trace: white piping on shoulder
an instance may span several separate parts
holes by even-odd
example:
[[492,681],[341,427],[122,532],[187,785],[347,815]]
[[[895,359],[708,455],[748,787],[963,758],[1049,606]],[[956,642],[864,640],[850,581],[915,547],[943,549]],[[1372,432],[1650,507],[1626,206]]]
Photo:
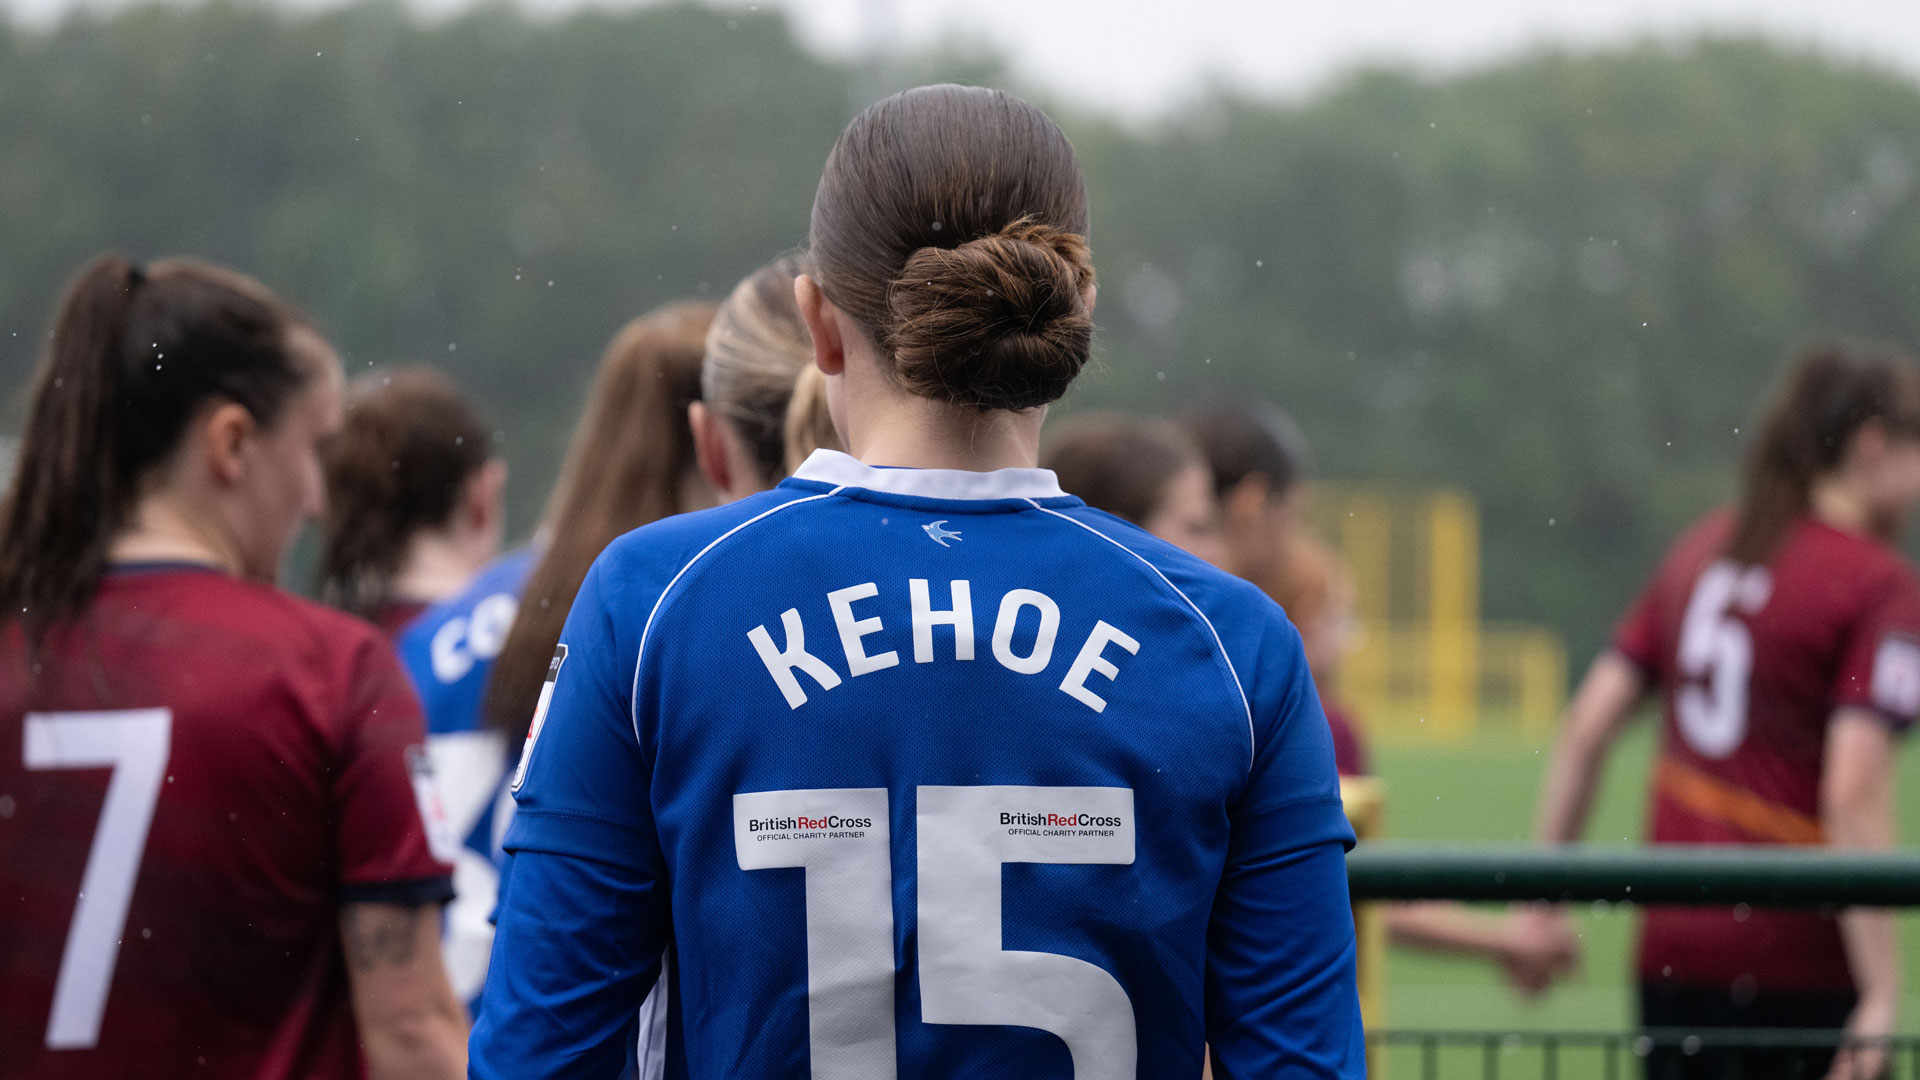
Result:
[[1214,625],[1194,601],[1151,562],[1114,538],[1072,517],[1030,501],[1036,509],[1071,523],[1097,536],[1130,555],[1146,566],[1194,612],[1209,631],[1232,678],[1245,710],[1249,732],[1250,757],[1249,770],[1257,753],[1257,739],[1249,700],[1236,669]]
[[644,652],[653,621],[675,585],[699,560],[721,543],[742,530],[774,514],[792,507],[832,497],[843,489],[838,487],[829,492],[795,499],[771,508],[731,528],[709,543],[697,553],[669,580],[649,614],[637,651],[630,698],[630,718],[636,741],[640,741],[637,713],[637,689]]

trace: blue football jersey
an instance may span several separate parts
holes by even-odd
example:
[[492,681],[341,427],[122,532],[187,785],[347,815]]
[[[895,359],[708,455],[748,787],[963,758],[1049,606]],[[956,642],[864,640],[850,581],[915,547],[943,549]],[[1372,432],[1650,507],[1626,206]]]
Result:
[[671,1078],[1149,1078],[1198,1076],[1210,1042],[1220,1078],[1364,1075],[1344,853],[1354,840],[1341,808],[1328,729],[1293,626],[1259,591],[1061,492],[1050,472],[881,469],[823,450],[776,490],[722,508],[654,523],[611,544],[590,573],[571,612],[520,767],[492,968],[473,1040],[472,1074],[483,1079],[613,1075],[625,1059],[638,1005],[665,964],[669,1004],[659,1069]]
[[536,552],[523,547],[500,557],[481,570],[463,592],[420,613],[397,637],[395,646],[422,701],[428,724],[428,750],[451,828],[465,841],[454,866],[456,897],[446,911],[445,952],[450,979],[462,1000],[473,1000],[483,985],[493,934],[491,919],[497,896],[496,854],[513,806],[504,789],[513,751],[498,732],[488,730],[480,715],[487,678],[515,617],[522,586],[534,567]]

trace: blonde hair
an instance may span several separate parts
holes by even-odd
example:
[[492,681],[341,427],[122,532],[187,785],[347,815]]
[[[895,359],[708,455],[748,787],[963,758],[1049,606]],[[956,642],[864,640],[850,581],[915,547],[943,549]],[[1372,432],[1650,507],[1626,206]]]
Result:
[[813,345],[794,298],[794,280],[802,268],[798,259],[789,255],[758,269],[741,281],[718,309],[706,337],[701,396],[707,407],[727,419],[749,448],[757,466],[769,477],[784,475],[786,422],[797,376],[811,366]]
[[814,365],[808,364],[798,373],[786,414],[784,435],[786,472],[791,475],[817,449],[843,450],[843,446],[829,414],[826,393],[827,384],[825,375]]

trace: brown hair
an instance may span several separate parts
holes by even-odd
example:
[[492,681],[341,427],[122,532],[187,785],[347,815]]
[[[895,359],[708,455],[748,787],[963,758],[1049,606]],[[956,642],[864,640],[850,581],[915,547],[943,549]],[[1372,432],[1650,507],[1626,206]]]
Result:
[[740,282],[718,308],[706,338],[701,397],[708,408],[726,418],[745,441],[763,475],[777,478],[785,473],[783,429],[797,377],[812,366],[812,343],[794,298],[794,280],[802,270],[799,259],[789,255],[759,269]]
[[607,346],[546,512],[547,546],[522,591],[519,611],[490,675],[485,704],[487,723],[516,742],[524,737],[568,612],[587,572],[606,545],[628,531],[680,511],[683,482],[697,469],[687,407],[699,397],[704,343],[715,308],[710,304],[687,302],[668,305],[625,325]]
[[194,415],[210,400],[243,405],[261,426],[271,426],[313,373],[314,365],[294,338],[310,322],[252,278],[196,259],[167,259],[144,270],[118,253],[94,259],[70,281],[59,303],[45,352],[35,373],[13,480],[0,511],[0,618],[19,618],[35,650],[50,625],[85,610],[104,572],[111,540],[127,523],[145,478],[170,458]]
[[816,366],[809,364],[798,373],[785,417],[784,430],[785,472],[794,473],[814,451],[819,449],[844,450],[831,418],[826,397],[826,377]]
[[1337,553],[1325,542],[1308,530],[1296,528],[1285,540],[1276,589],[1272,598],[1285,612],[1296,627],[1308,627],[1325,609],[1339,590],[1350,588],[1348,571]]
[[826,296],[871,335],[896,383],[918,396],[982,410],[1033,408],[1058,399],[1090,358],[1092,326],[1086,293],[1095,280],[1088,247],[1085,185],[1076,156],[1064,134],[1041,110],[998,90],[941,84],[902,92],[868,107],[845,128],[829,155],[811,212],[809,270]]
[[1805,350],[1794,359],[1767,407],[1747,453],[1734,533],[1727,547],[1728,557],[1752,565],[1767,563],[1792,520],[1807,511],[1814,480],[1841,465],[1855,433],[1868,421],[1879,421],[1897,433],[1920,437],[1920,370],[1910,358],[1892,349],[1826,344]]
[[1165,501],[1173,481],[1187,469],[1208,467],[1194,439],[1178,425],[1162,419],[1136,417],[1118,413],[1092,413],[1073,417],[1063,423],[1040,460],[1042,466],[1055,471],[1061,488],[1090,505],[1143,527]]
[[1305,476],[1305,441],[1293,419],[1271,402],[1219,399],[1199,402],[1183,411],[1177,419],[1198,442],[1212,470],[1216,494],[1224,495],[1250,476],[1264,476],[1272,496],[1284,495]]
[[358,614],[370,615],[389,598],[394,577],[400,570],[410,542],[418,532],[446,526],[457,508],[465,485],[493,456],[491,430],[450,376],[425,366],[406,366],[367,373],[355,379],[347,396],[344,424],[325,454],[326,507],[316,581],[322,600]]

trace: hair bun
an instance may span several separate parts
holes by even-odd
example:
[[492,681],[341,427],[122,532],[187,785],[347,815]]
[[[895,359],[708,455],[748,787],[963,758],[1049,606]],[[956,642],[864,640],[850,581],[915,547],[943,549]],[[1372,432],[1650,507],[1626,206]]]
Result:
[[893,354],[895,376],[913,393],[946,402],[986,409],[1028,409],[1051,403],[1063,394],[1091,356],[1092,323],[1085,293],[1095,278],[1085,237],[1022,217],[998,232],[950,248],[922,247],[911,255],[889,289],[890,324],[881,344]]

